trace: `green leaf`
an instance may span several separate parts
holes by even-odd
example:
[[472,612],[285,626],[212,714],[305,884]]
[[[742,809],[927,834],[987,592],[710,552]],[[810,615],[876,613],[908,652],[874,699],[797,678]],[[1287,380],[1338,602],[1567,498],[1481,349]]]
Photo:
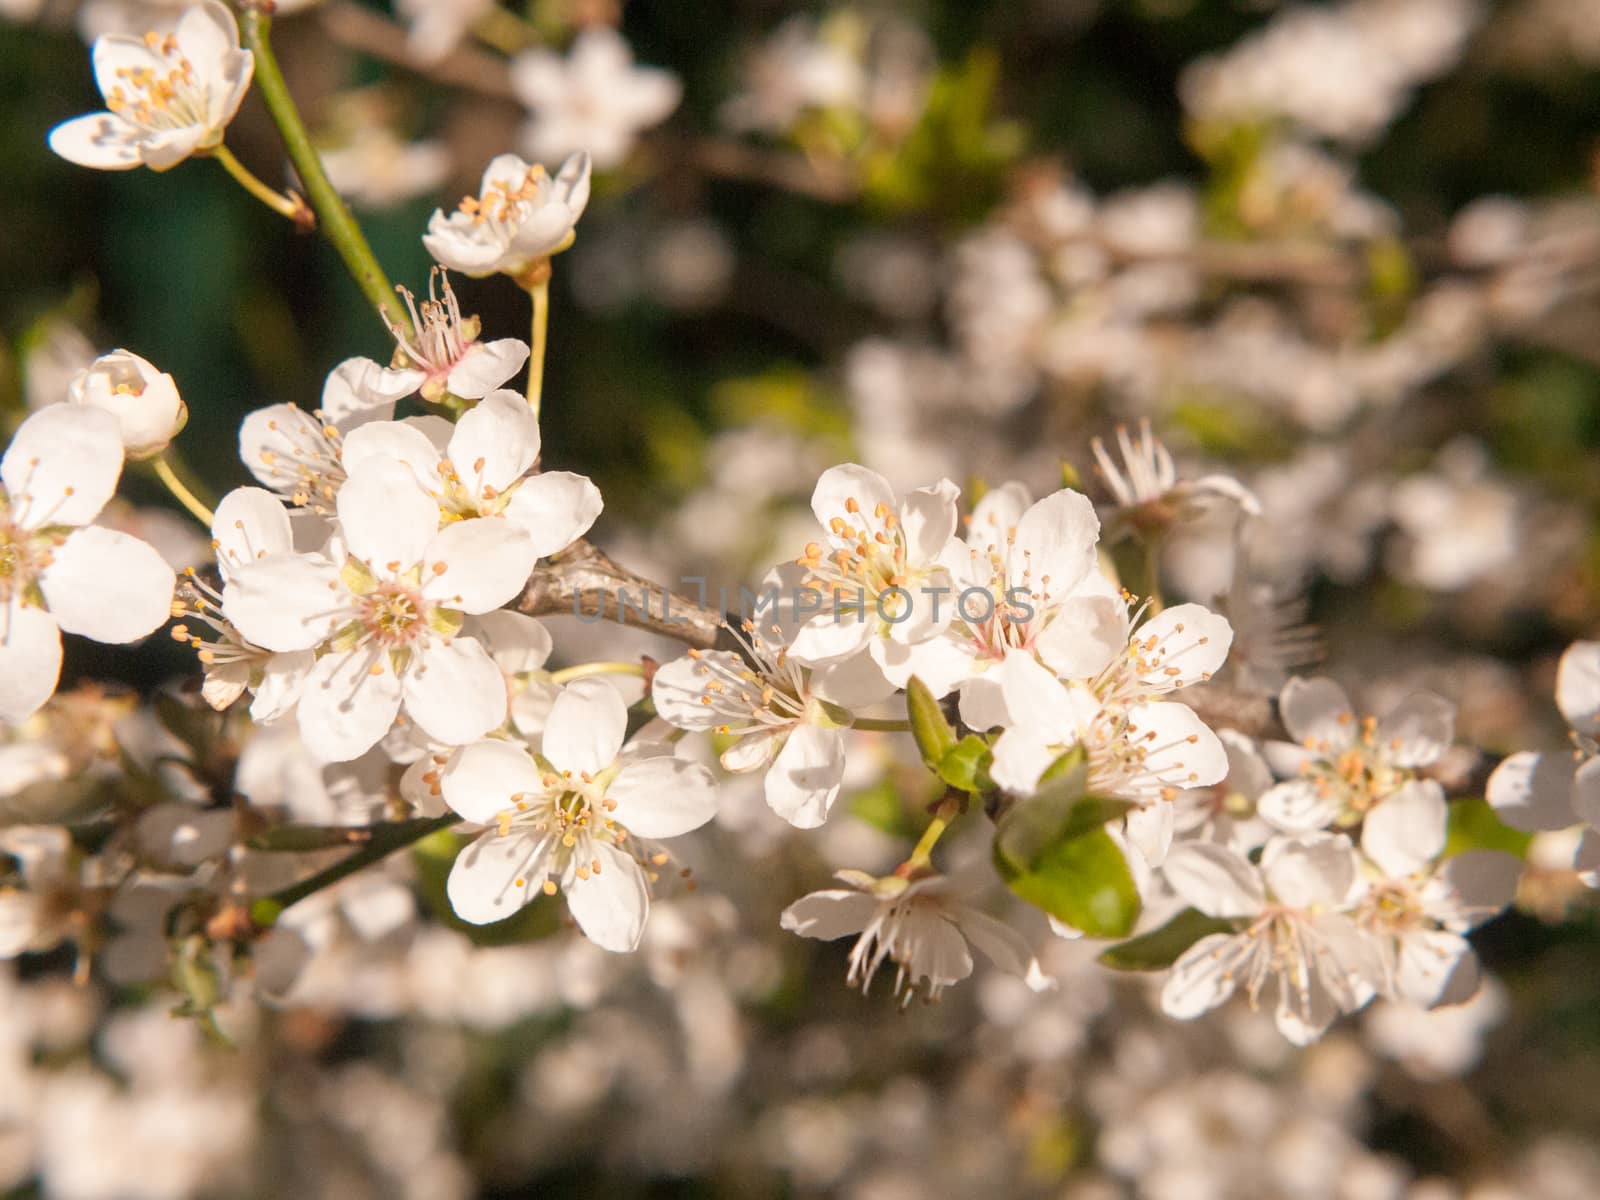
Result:
[[907,710],[912,734],[924,762],[931,771],[938,773],[945,756],[957,745],[956,733],[928,688],[917,676],[911,676],[907,688]]
[[947,752],[936,767],[939,778],[952,787],[972,793],[991,791],[995,787],[989,775],[989,767],[993,760],[992,748],[986,739],[976,734],[969,734]]
[[1448,857],[1470,850],[1497,850],[1525,859],[1533,834],[1516,830],[1502,823],[1492,806],[1485,799],[1473,797],[1451,801],[1448,811],[1448,832],[1444,856]]
[[1118,937],[1126,934],[1138,918],[1141,900],[1122,853],[1103,826],[1054,843],[1030,864],[1022,868],[1001,854],[996,842],[996,867],[1014,894],[1092,937]]
[[1191,907],[1181,912],[1156,930],[1110,947],[1099,955],[1099,962],[1113,969],[1131,971],[1152,971],[1166,968],[1194,944],[1209,934],[1232,931],[1234,922],[1208,916]]
[[1017,896],[1094,937],[1122,937],[1131,929],[1139,914],[1140,898],[1124,856],[1104,826],[1136,806],[1130,802],[1087,795],[1087,760],[1080,749],[1062,756],[1045,772],[1045,781],[1037,792],[1020,800],[999,820],[992,854],[998,872]]

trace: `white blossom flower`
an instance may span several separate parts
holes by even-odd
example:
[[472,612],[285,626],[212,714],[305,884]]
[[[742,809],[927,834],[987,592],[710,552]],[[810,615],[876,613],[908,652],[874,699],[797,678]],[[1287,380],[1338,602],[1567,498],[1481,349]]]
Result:
[[445,270],[436,267],[430,275],[429,300],[422,303],[419,313],[413,294],[400,288],[410,311],[413,329],[410,334],[395,325],[390,325],[395,339],[411,365],[395,369],[392,378],[433,403],[448,394],[470,400],[480,399],[501,386],[520,370],[529,357],[528,344],[512,338],[480,343],[478,318],[464,318]]
[[1526,751],[1514,752],[1498,765],[1488,781],[1486,797],[1504,822],[1522,831],[1543,832],[1567,828],[1581,819],[1593,829],[1600,829],[1600,757],[1596,757],[1600,727],[1600,641],[1581,641],[1573,643],[1563,654],[1557,671],[1556,702],[1571,729],[1576,750],[1563,753]]
[[36,711],[54,692],[61,666],[61,631],[112,643],[132,642],[152,632],[168,618],[175,580],[172,570],[152,547],[124,533],[91,524],[115,491],[125,456],[116,419],[97,408],[53,404],[24,420],[0,462],[0,695],[0,721],[20,721]]
[[1437,695],[1421,692],[1407,698],[1381,720],[1374,717],[1357,718],[1343,689],[1330,679],[1290,679],[1280,696],[1279,707],[1284,725],[1298,744],[1270,743],[1265,747],[1269,761],[1281,772],[1298,770],[1297,776],[1270,789],[1259,801],[1260,814],[1283,832],[1302,833],[1324,828],[1337,821],[1355,822],[1412,779],[1416,768],[1433,763],[1448,749],[1454,738],[1454,706]]
[[1299,1046],[1315,1041],[1339,1013],[1357,1010],[1384,984],[1384,970],[1376,949],[1347,915],[1363,890],[1360,866],[1353,846],[1344,835],[1323,833],[1300,838],[1275,837],[1264,846],[1259,867],[1234,851],[1211,843],[1187,842],[1174,847],[1162,868],[1167,881],[1182,898],[1208,916],[1245,922],[1237,932],[1211,934],[1199,940],[1176,961],[1161,994],[1162,1009],[1171,1017],[1190,1020],[1225,1002],[1241,985],[1255,1008],[1264,991],[1276,991],[1276,1022],[1280,1033]]
[[151,458],[161,453],[185,426],[189,414],[171,375],[162,373],[150,362],[123,349],[101,356],[74,378],[68,388],[68,401],[105,410],[117,420],[126,456],[135,459]]
[[480,518],[455,522],[440,530],[438,507],[399,463],[368,461],[344,483],[336,500],[340,535],[335,558],[319,553],[272,552],[234,570],[223,591],[223,614],[253,643],[275,652],[322,650],[303,688],[296,712],[303,739],[313,752],[332,762],[356,758],[388,732],[402,708],[432,740],[459,745],[483,736],[506,720],[506,695],[499,671],[477,640],[459,635],[466,615],[489,612],[513,598],[525,584],[536,558],[526,532],[507,521]]
[[1215,474],[1192,481],[1180,481],[1171,453],[1154,437],[1148,418],[1141,422],[1138,442],[1132,441],[1125,426],[1117,428],[1117,439],[1123,462],[1121,470],[1098,437],[1090,442],[1099,472],[1116,501],[1121,522],[1132,528],[1162,530],[1214,498],[1233,503],[1245,515],[1259,515],[1262,511],[1260,501],[1233,477]]
[[346,141],[319,150],[323,166],[334,188],[355,207],[370,210],[388,210],[418,196],[434,193],[451,175],[452,155],[446,144],[438,140],[407,141],[381,120],[360,123]]
[[866,991],[885,960],[896,964],[895,994],[905,1006],[921,989],[928,1001],[937,1000],[944,988],[970,976],[974,963],[968,943],[982,951],[996,966],[1021,977],[1037,992],[1052,987],[1026,942],[1013,928],[962,901],[958,888],[950,878],[932,874],[912,881],[897,876],[879,879],[860,871],[842,870],[835,876],[850,887],[813,892],[792,903],[781,916],[782,927],[799,935],[825,941],[859,934],[849,959],[848,984]]
[[92,53],[96,80],[109,111],[79,117],[54,127],[49,144],[56,153],[78,165],[107,170],[124,170],[142,166],[165,172],[190,156],[218,147],[252,80],[254,61],[251,52],[240,49],[238,28],[230,9],[212,0],[187,8],[172,34],[147,33],[142,39],[112,33],[97,39]]
[[902,687],[914,671],[908,648],[939,633],[954,618],[954,564],[963,547],[955,537],[957,488],[948,480],[910,492],[902,502],[881,475],[853,463],[831,468],[818,480],[810,506],[824,530],[824,542],[810,542],[796,562],[808,573],[796,593],[816,600],[821,610],[805,621],[790,646],[790,653],[806,662],[838,661],[867,650],[891,682]]
[[716,786],[707,768],[661,753],[622,758],[627,713],[619,693],[604,680],[580,679],[567,686],[556,700],[544,728],[541,763],[512,742],[482,741],[462,748],[440,774],[445,803],[469,821],[489,828],[457,856],[448,880],[447,893],[457,916],[476,925],[495,922],[511,915],[540,894],[564,893],[572,915],[588,938],[606,950],[629,952],[638,947],[648,914],[650,867],[666,862],[665,854],[648,854],[637,839],[672,838],[699,828],[715,815]]
[[749,58],[744,71],[745,90],[728,100],[719,111],[722,122],[734,131],[788,132],[810,110],[860,107],[866,93],[866,75],[853,41],[859,41],[859,31],[851,28],[851,22],[824,23],[822,27],[806,16],[787,18]]
[[531,165],[516,155],[502,154],[493,159],[484,172],[479,195],[464,198],[454,213],[435,210],[422,241],[431,255],[444,266],[477,278],[500,272],[514,276],[571,244],[576,224],[589,199],[591,166],[588,154],[581,151],[568,157],[552,180],[540,164]]
[[849,719],[848,709],[884,698],[889,688],[869,658],[863,656],[811,670],[791,658],[778,626],[743,625],[746,654],[696,650],[657,669],[651,691],[659,716],[677,728],[715,732],[737,740],[721,755],[722,766],[733,773],[765,769],[764,792],[770,808],[798,828],[822,826],[839,794],[846,766],[844,725]]
[[1484,850],[1468,851],[1440,861],[1447,839],[1447,804],[1442,787],[1433,780],[1409,782],[1368,815],[1363,824],[1360,848],[1375,869],[1353,918],[1376,945],[1385,964],[1385,994],[1421,1007],[1466,1001],[1477,989],[1479,980],[1476,957],[1464,935],[1468,930],[1502,911],[1514,897],[1521,872],[1521,861],[1509,854]]
[[396,0],[395,11],[411,27],[406,42],[408,52],[423,64],[437,63],[454,50],[475,24],[495,7],[494,0]]
[[1186,790],[1174,800],[1173,833],[1194,840],[1215,842],[1245,854],[1261,846],[1276,831],[1256,813],[1259,799],[1274,783],[1271,770],[1252,740],[1234,730],[1224,728],[1216,731],[1228,757],[1228,773],[1221,782],[1208,787]]
[[[196,649],[204,673],[201,695],[218,712],[235,703],[247,688],[253,693],[250,715],[257,724],[276,720],[292,710],[315,659],[310,649],[275,653],[249,642],[222,613],[222,596],[190,569],[181,585],[172,615],[195,621],[216,636],[205,640],[186,622],[172,628],[171,637]],[[271,554],[288,554],[294,551],[294,535],[289,515],[277,497],[261,488],[240,488],[226,494],[217,506],[212,523],[213,545],[219,572],[225,585],[242,566]]]
[[578,151],[587,151],[598,169],[605,170],[621,165],[639,132],[662,121],[677,107],[683,91],[679,80],[665,69],[635,67],[630,45],[612,28],[590,28],[576,36],[566,60],[543,48],[519,54],[511,63],[512,86],[518,98],[534,113],[523,134],[530,158],[545,161],[559,159]]
[[345,470],[353,472],[370,459],[388,460],[405,466],[440,507],[441,522],[481,517],[501,517],[525,531],[537,556],[544,557],[565,549],[590,528],[602,509],[601,493],[587,477],[569,472],[531,473],[541,454],[540,424],[522,395],[502,389],[487,396],[452,425],[437,417],[424,417],[398,422],[370,422],[353,431],[343,442],[342,460]]
[[292,404],[275,404],[250,412],[240,426],[239,458],[258,481],[293,508],[321,517],[332,517],[336,494],[346,477],[342,443],[344,435],[366,423],[391,419],[397,401],[417,390],[413,374],[385,368],[371,359],[356,357],[342,361],[326,378],[318,409],[310,414]]

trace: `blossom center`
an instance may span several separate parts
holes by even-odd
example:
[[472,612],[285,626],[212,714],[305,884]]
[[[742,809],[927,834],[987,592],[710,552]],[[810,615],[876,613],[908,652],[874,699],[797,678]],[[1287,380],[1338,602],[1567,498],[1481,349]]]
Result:
[[424,632],[428,606],[417,592],[398,583],[384,582],[358,600],[358,619],[373,640],[387,647],[404,646],[415,640]]
[[159,64],[120,67],[114,73],[119,82],[105,97],[108,110],[119,117],[153,132],[186,127],[205,123],[208,97],[207,89],[197,82],[192,62],[180,54],[175,35],[150,32],[143,35],[144,46]]

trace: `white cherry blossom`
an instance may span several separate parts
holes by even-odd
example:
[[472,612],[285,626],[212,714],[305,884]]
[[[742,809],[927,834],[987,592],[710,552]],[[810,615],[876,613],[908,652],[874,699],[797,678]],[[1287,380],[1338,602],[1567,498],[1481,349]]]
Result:
[[1415,777],[1413,769],[1433,763],[1448,749],[1454,737],[1454,707],[1436,694],[1418,693],[1405,699],[1383,718],[1357,717],[1343,689],[1330,679],[1290,679],[1280,696],[1279,707],[1284,725],[1297,744],[1269,743],[1265,748],[1268,759],[1279,772],[1297,771],[1296,777],[1273,787],[1260,799],[1259,813],[1281,831],[1299,833],[1322,829],[1338,821],[1354,823]]
[[529,359],[528,344],[513,338],[484,342],[478,340],[480,324],[476,317],[464,317],[445,270],[436,267],[430,275],[429,298],[419,308],[409,290],[399,288],[411,314],[412,330],[408,332],[393,324],[390,329],[409,364],[394,370],[394,380],[432,403],[450,394],[470,401],[483,398],[513,377]]
[[499,670],[476,639],[460,635],[466,614],[487,613],[512,599],[526,582],[536,557],[525,531],[506,521],[482,518],[455,522],[440,530],[438,507],[400,464],[374,460],[351,475],[337,495],[340,538],[330,547],[334,554],[273,552],[237,568],[224,586],[223,612],[245,638],[271,651],[320,650],[296,711],[303,739],[312,752],[332,762],[356,758],[388,732],[402,708],[429,738],[458,745],[483,736],[506,720],[506,695]]
[[1180,481],[1171,453],[1154,437],[1148,418],[1141,422],[1138,441],[1131,440],[1125,426],[1117,429],[1117,440],[1123,463],[1121,469],[1098,437],[1090,440],[1099,473],[1115,499],[1120,526],[1159,531],[1201,508],[1210,500],[1223,500],[1236,505],[1243,514],[1254,516],[1263,512],[1259,499],[1232,477],[1214,474],[1192,481]]
[[1376,949],[1347,915],[1362,895],[1362,875],[1354,848],[1344,835],[1323,833],[1300,838],[1275,837],[1264,846],[1259,867],[1236,852],[1212,843],[1188,842],[1173,848],[1162,869],[1168,884],[1187,902],[1208,916],[1241,921],[1238,932],[1210,934],[1198,941],[1177,960],[1161,993],[1161,1007],[1171,1017],[1188,1021],[1218,1006],[1242,986],[1253,1008],[1266,996],[1274,1003],[1278,1031],[1299,1046],[1315,1041],[1341,1012],[1356,1011],[1384,984],[1384,968]]
[[230,9],[212,0],[205,1],[186,10],[171,34],[149,33],[140,38],[110,33],[96,40],[92,54],[96,80],[109,111],[81,116],[54,127],[49,142],[56,153],[78,165],[105,170],[122,170],[145,166],[164,172],[194,154],[218,147],[251,82],[254,60],[250,51],[240,49],[238,28]]
[[781,916],[782,927],[801,936],[827,941],[858,934],[849,962],[848,984],[866,990],[885,961],[896,965],[895,995],[907,1006],[920,990],[928,1001],[936,1001],[945,988],[970,976],[974,965],[969,942],[999,967],[1023,978],[1036,992],[1050,989],[1054,982],[1044,975],[1026,941],[1011,927],[964,902],[959,887],[948,877],[931,874],[911,881],[897,876],[880,879],[859,871],[842,870],[836,876],[850,887],[812,892],[790,905]]
[[1469,851],[1441,860],[1446,841],[1447,804],[1442,787],[1433,780],[1408,783],[1365,818],[1360,845],[1373,870],[1353,919],[1378,948],[1385,967],[1385,994],[1421,1007],[1466,1001],[1477,990],[1479,979],[1476,956],[1465,936],[1470,929],[1502,911],[1514,898],[1521,871],[1521,861],[1509,854],[1484,850]]
[[707,768],[663,753],[623,754],[627,712],[619,693],[602,679],[579,679],[566,687],[553,705],[543,733],[541,762],[512,741],[482,741],[462,748],[440,772],[444,801],[466,820],[488,828],[455,858],[446,889],[456,915],[476,925],[508,918],[540,894],[564,893],[572,916],[589,939],[604,949],[626,953],[638,947],[648,914],[650,869],[667,861],[664,853],[651,853],[639,841],[680,836],[704,825],[716,812],[716,786]]
[[[195,622],[215,637],[203,639],[192,625],[180,622],[171,629],[172,637],[196,649],[203,671],[202,697],[218,711],[228,708],[248,689],[253,693],[250,715],[258,724],[276,720],[292,710],[315,659],[310,649],[275,653],[249,642],[222,613],[222,596],[190,569],[181,585],[173,615]],[[211,525],[217,566],[225,585],[242,566],[271,554],[286,554],[294,551],[294,534],[289,515],[277,497],[261,488],[239,488],[225,495],[218,505]]]
[[353,472],[370,459],[389,460],[408,468],[424,490],[438,502],[442,521],[501,516],[526,532],[536,555],[542,557],[561,551],[589,530],[603,507],[599,491],[587,477],[569,472],[531,473],[540,458],[541,442],[538,420],[523,397],[506,389],[492,393],[451,425],[438,417],[422,417],[399,422],[371,422],[352,432],[343,442],[342,461],[346,470]]
[[62,631],[109,643],[133,642],[151,633],[169,617],[175,579],[173,572],[155,549],[130,535],[91,524],[115,492],[123,463],[123,445],[116,418],[94,407],[53,404],[33,414],[20,426],[0,462],[0,721],[21,721],[37,710],[53,694],[60,672]]
[[663,121],[678,105],[683,89],[676,76],[660,68],[636,67],[630,45],[614,29],[592,28],[579,33],[565,59],[541,48],[518,55],[511,63],[512,86],[518,98],[533,114],[523,136],[531,159],[549,161],[582,150],[591,156],[596,169],[607,170],[622,164],[640,131]]
[[689,651],[687,656],[663,665],[655,674],[651,691],[659,716],[680,729],[716,732],[737,739],[720,757],[725,769],[735,772],[765,770],[764,793],[772,810],[799,829],[822,826],[840,792],[846,767],[844,725],[849,719],[848,709],[883,698],[889,690],[869,658],[861,657],[811,670],[791,657],[777,625],[762,626],[752,621],[743,626],[746,656],[724,651]]
[[162,373],[150,362],[125,350],[117,350],[96,359],[73,379],[68,389],[68,401],[104,410],[116,418],[127,457],[135,459],[151,458],[161,453],[185,426],[189,414],[171,375]]
[[805,620],[790,647],[791,654],[807,662],[837,661],[867,650],[891,682],[902,687],[915,671],[909,648],[938,634],[953,620],[955,591],[952,567],[963,548],[955,537],[957,488],[948,480],[910,492],[902,501],[883,477],[859,465],[847,464],[829,469],[820,477],[812,497],[812,511],[824,529],[823,540],[810,542],[796,562],[807,573],[796,595],[814,598],[821,611]]
[[514,276],[569,245],[590,196],[590,156],[580,151],[568,157],[552,180],[540,164],[530,164],[514,154],[498,155],[486,167],[478,195],[464,198],[454,213],[435,210],[422,241],[432,256],[446,267],[477,278],[500,272]]

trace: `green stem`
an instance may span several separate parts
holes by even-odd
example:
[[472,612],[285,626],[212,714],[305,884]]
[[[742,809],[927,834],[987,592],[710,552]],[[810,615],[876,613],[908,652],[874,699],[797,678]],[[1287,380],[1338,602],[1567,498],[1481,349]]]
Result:
[[532,315],[527,387],[527,400],[536,419],[540,416],[548,323],[549,293],[549,265],[546,259],[541,277],[527,287],[532,301]]
[[315,216],[297,193],[281,193],[266,184],[240,162],[225,145],[219,144],[211,151],[211,155],[248,193],[274,211],[307,229],[315,225]]
[[642,663],[615,661],[606,661],[583,664],[555,671],[551,675],[551,681],[557,684],[563,684],[582,678],[605,675],[629,675],[643,677],[646,671]]
[[850,727],[856,730],[878,732],[907,732],[911,728],[909,720],[895,719],[852,718]]
[[270,44],[271,17],[246,3],[242,6],[241,25],[244,43],[255,59],[254,79],[317,216],[322,232],[337,251],[353,278],[385,323],[408,333],[413,332],[409,316],[349,209],[328,178],[288,88]]
[[196,495],[196,491],[180,476],[178,456],[173,448],[169,448],[152,461],[152,469],[158,478],[178,502],[205,527],[209,530],[214,518],[214,511]]
[[258,899],[252,906],[251,915],[259,925],[270,926],[281,912],[299,901],[354,874],[394,852],[412,845],[433,833],[458,823],[461,819],[455,812],[443,816],[380,824],[369,827],[370,839],[362,848],[334,864],[300,882]]
[[914,848],[912,853],[896,871],[896,875],[908,878],[930,866],[932,850],[956,816],[963,810],[960,800],[947,798],[939,805],[934,817]]

